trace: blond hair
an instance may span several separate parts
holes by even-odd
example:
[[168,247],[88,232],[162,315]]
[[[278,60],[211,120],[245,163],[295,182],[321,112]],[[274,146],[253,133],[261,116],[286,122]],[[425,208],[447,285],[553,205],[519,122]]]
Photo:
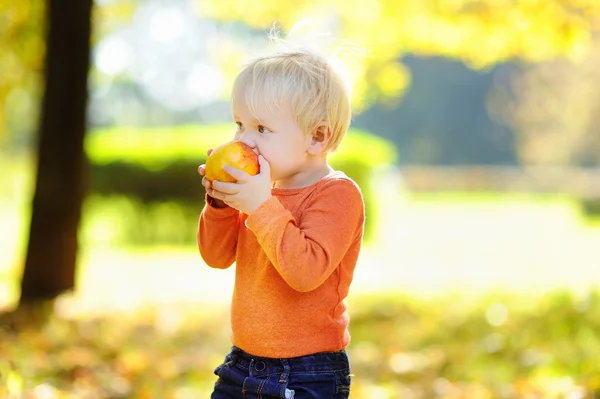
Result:
[[243,93],[245,102],[254,115],[259,104],[265,104],[272,112],[285,106],[289,106],[297,124],[306,134],[312,134],[315,128],[324,123],[330,128],[331,134],[326,150],[333,151],[338,147],[350,125],[351,118],[350,87],[348,82],[326,57],[311,50],[296,49],[287,51],[282,51],[256,59],[243,67],[235,80],[233,88],[233,101],[238,93]]

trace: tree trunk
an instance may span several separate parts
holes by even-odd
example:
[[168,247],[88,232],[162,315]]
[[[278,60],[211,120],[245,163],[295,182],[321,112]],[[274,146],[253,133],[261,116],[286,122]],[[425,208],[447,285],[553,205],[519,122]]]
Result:
[[46,13],[48,24],[47,48],[45,66],[45,86],[39,131],[37,174],[27,254],[21,286],[20,305],[54,298],[66,291],[73,289],[78,245],[78,231],[82,205],[87,185],[87,165],[84,149],[84,139],[86,128],[87,96],[87,80],[90,61],[90,44],[92,0],[48,0]]

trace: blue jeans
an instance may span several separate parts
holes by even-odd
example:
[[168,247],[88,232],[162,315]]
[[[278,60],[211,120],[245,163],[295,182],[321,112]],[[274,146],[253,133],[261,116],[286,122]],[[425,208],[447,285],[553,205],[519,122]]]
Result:
[[277,359],[273,358],[255,357],[234,346],[229,354],[225,357],[225,362],[216,368],[214,372],[219,378],[215,384],[211,399],[257,399],[262,398],[299,399],[345,399],[349,397],[351,379],[349,360],[345,351],[318,353],[301,357]]

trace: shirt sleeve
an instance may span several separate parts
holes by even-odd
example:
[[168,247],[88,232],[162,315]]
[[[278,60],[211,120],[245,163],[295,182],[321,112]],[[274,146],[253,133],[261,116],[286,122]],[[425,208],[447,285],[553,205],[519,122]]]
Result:
[[272,197],[260,206],[246,221],[246,225],[253,233],[275,268],[290,287],[301,292],[309,292],[319,287],[339,265],[352,243],[357,239],[362,239],[364,220],[364,204],[360,190],[352,181],[339,179],[328,183],[312,197],[297,221],[290,211],[286,209],[276,197]]
[[235,261],[240,214],[238,210],[230,207],[220,208],[216,208],[210,205],[207,197],[206,204],[201,213],[198,225],[197,238],[198,248],[203,259],[207,265],[214,268],[225,269],[231,266]]

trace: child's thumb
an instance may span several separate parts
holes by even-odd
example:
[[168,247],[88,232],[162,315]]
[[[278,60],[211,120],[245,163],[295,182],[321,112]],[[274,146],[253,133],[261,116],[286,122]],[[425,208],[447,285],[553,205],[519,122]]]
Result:
[[260,171],[261,174],[266,173],[270,173],[270,166],[267,160],[261,155],[259,155],[258,159],[259,163]]

